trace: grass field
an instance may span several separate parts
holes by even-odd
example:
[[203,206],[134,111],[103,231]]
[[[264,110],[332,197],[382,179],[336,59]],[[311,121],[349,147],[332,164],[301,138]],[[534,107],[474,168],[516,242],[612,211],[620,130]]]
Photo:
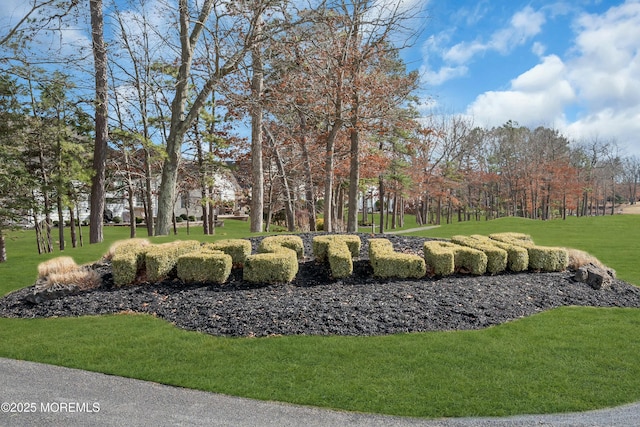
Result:
[[[41,319],[0,319],[0,356],[49,363],[227,394],[349,410],[424,417],[480,416],[579,411],[640,400],[640,309],[603,309],[570,307],[558,309],[485,330],[407,334],[379,337],[312,337],[222,338],[184,331],[152,316],[127,314],[96,317]],[[621,215],[612,217],[584,218],[547,222],[510,218],[484,222],[473,222],[444,226],[419,233],[434,237],[447,237],[454,234],[487,234],[499,231],[516,231],[531,234],[538,244],[574,247],[588,251],[618,271],[620,277],[640,285],[640,273],[635,265],[640,235],[640,216]],[[0,264],[0,294],[32,284],[38,263],[47,258],[33,255],[34,244],[26,231],[8,243],[9,263]],[[105,230],[109,242],[66,251],[80,263],[98,259],[112,241],[129,236],[127,228]],[[215,238],[247,236],[248,223],[227,223]],[[187,237],[182,230],[178,238],[212,239],[194,232]]]

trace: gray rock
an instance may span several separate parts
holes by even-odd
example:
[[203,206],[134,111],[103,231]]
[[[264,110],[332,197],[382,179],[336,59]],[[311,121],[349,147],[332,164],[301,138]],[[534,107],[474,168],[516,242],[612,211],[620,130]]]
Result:
[[50,285],[43,285],[36,285],[32,292],[24,297],[25,301],[35,304],[39,304],[45,301],[56,299],[69,295],[74,295],[80,292],[80,290],[78,286],[74,284],[70,284],[64,285],[60,284]]
[[588,284],[592,288],[597,290],[602,289],[610,288],[612,283],[615,278],[615,270],[608,268],[602,268],[590,263],[579,268],[576,272],[574,278],[577,281]]

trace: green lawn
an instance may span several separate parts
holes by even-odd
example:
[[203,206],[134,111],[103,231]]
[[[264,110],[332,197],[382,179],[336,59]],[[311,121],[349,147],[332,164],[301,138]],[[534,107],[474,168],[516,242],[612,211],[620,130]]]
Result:
[[[640,309],[569,308],[559,309],[481,331],[406,334],[381,337],[320,337],[220,338],[182,330],[151,316],[125,314],[112,316],[45,319],[0,319],[0,356],[56,364],[204,390],[256,398],[359,411],[425,417],[482,416],[577,411],[609,406],[640,400]],[[546,222],[509,219],[444,226],[421,233],[430,236],[516,231],[530,233],[539,244],[570,246],[589,251],[617,270],[622,278],[640,284],[640,275],[633,263],[640,235],[640,216],[617,216]],[[34,244],[23,237],[9,243],[9,262],[0,266],[0,294],[32,283],[40,257],[29,254]],[[107,243],[68,251],[79,263],[94,260],[109,247]],[[246,235],[247,224],[225,224],[225,238]],[[128,236],[127,230],[107,229],[109,241]],[[193,230],[192,238],[205,239]]]

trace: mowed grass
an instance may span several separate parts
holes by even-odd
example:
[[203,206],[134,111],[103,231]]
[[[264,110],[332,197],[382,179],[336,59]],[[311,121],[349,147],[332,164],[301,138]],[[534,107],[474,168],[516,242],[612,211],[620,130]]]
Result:
[[[42,319],[0,319],[0,356],[61,365],[227,394],[348,410],[423,417],[483,416],[578,411],[610,406],[640,400],[640,309],[605,309],[569,307],[551,311],[485,330],[407,334],[379,337],[310,337],[224,338],[180,330],[152,316],[128,314],[96,317]],[[445,226],[427,232],[430,236],[516,231],[530,233],[539,244],[577,247],[593,253],[629,280],[638,276],[633,267],[614,253],[637,252],[638,223],[631,215],[546,222],[510,219]],[[37,265],[43,258],[26,256],[22,262],[14,261],[0,267],[1,287],[6,290],[5,272],[23,280],[22,287],[32,283]],[[66,252],[80,262],[87,262],[98,258],[109,247],[106,243]],[[610,240],[615,228],[637,237],[623,236],[617,248]],[[128,237],[115,235],[109,229],[109,239]],[[607,237],[607,243],[599,244],[598,237]],[[579,230],[582,220],[590,229]]]

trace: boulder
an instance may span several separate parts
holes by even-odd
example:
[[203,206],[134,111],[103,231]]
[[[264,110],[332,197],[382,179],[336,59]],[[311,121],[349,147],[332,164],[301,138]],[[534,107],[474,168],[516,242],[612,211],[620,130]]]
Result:
[[608,288],[610,287],[612,282],[615,278],[615,270],[608,268],[603,268],[590,263],[581,267],[576,270],[574,278],[577,281],[586,283],[591,287],[596,290]]
[[38,304],[46,301],[60,298],[64,296],[77,294],[81,291],[78,286],[74,284],[56,284],[51,286],[43,285],[36,285],[32,293],[25,296],[23,300],[34,304]]

